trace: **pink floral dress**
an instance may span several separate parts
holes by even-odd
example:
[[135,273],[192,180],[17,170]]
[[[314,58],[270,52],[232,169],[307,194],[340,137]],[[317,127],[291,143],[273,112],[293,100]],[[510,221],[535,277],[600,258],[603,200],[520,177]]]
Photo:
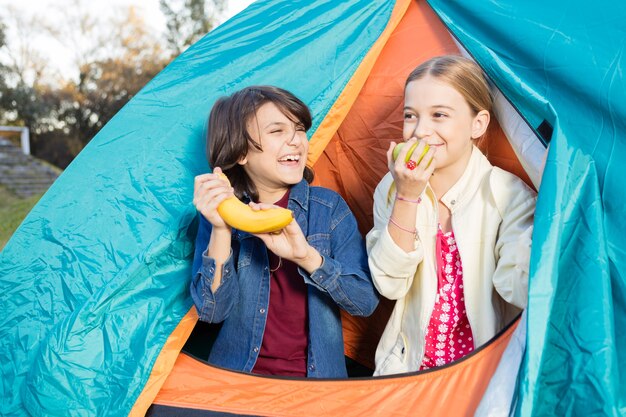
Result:
[[437,257],[438,292],[433,312],[431,316],[425,339],[425,355],[420,370],[440,366],[461,358],[474,350],[474,342],[466,311],[463,288],[463,272],[459,253],[454,236],[453,231],[444,234],[439,226],[437,237]]

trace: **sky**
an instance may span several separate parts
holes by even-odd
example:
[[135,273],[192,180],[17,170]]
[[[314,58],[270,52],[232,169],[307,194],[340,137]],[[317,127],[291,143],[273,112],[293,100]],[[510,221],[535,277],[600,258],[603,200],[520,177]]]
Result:
[[[144,13],[147,21],[154,21],[159,27],[163,26],[165,19],[159,8],[159,0],[108,0],[105,2],[91,0],[82,1],[94,12],[107,14],[112,7],[110,6],[135,6]],[[45,13],[49,10],[69,7],[73,4],[73,0],[23,0],[19,1],[11,0],[0,0],[0,15],[2,15],[1,10],[11,7],[27,13]],[[233,16],[253,2],[252,0],[226,0],[227,4],[224,21]]]
[[[78,0],[0,0],[0,16],[7,26],[7,32],[9,44],[20,35],[15,33],[11,24],[11,19],[7,19],[7,13],[14,13],[22,17],[33,17],[38,20],[62,19],[62,14]],[[159,7],[159,0],[109,0],[105,1],[82,0],[81,4],[95,15],[106,19],[113,16],[113,10],[118,6],[134,6],[137,13],[143,18],[147,25],[157,31],[162,32],[165,27],[165,18]],[[57,75],[73,71],[73,56],[72,51],[67,45],[63,45],[45,34],[41,34],[32,40],[32,47],[45,57],[46,61]],[[220,22],[224,22],[248,6],[254,0],[226,0],[227,6]],[[14,11],[10,12],[11,7]]]

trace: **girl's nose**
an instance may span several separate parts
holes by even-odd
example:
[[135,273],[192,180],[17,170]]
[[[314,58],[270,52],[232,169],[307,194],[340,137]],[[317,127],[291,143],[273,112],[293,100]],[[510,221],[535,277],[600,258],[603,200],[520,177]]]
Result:
[[413,134],[416,138],[421,139],[428,136],[432,135],[433,129],[432,131],[432,127],[428,121],[421,118],[416,122],[415,127]]

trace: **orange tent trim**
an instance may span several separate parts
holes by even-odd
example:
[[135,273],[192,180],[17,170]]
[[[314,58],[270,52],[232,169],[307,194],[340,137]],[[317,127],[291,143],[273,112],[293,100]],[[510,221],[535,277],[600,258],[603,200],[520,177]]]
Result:
[[428,415],[473,416],[506,347],[520,319],[492,341],[465,358],[452,364],[435,370],[387,377],[334,380],[325,380],[259,376],[217,368],[183,354],[179,356],[174,368],[154,401],[155,406],[165,406],[230,413],[237,415],[274,416],[279,417],[324,416],[357,417],[379,415],[389,416]]

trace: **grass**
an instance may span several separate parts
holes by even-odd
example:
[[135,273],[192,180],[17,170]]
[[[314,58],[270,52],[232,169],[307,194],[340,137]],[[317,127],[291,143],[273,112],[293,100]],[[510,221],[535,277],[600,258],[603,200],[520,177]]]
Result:
[[23,199],[18,197],[6,188],[0,186],[0,250],[2,250],[12,235],[26,216],[38,201],[42,197],[39,195]]

